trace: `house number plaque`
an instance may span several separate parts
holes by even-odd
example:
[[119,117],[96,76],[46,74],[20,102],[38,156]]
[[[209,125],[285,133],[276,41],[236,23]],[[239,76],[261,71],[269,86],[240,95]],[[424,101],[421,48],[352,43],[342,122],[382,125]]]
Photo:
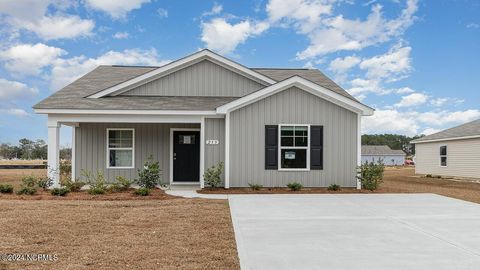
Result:
[[218,145],[219,144],[219,140],[206,140],[206,144],[209,145]]

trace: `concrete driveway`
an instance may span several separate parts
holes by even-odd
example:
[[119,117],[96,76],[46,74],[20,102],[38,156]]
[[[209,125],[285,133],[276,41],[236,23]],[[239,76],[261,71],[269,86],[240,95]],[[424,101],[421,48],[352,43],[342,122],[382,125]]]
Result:
[[480,269],[480,204],[472,203],[432,194],[340,194],[338,195],[257,195],[229,196],[230,205],[239,255],[242,269],[413,269]]

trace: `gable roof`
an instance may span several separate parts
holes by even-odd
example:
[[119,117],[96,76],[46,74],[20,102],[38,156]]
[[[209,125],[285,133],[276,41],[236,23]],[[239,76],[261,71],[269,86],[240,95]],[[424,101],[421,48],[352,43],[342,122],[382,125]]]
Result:
[[361,148],[361,155],[399,155],[404,156],[407,154],[402,150],[392,150],[389,146],[385,145],[362,145]]
[[480,138],[480,119],[478,119],[473,121],[436,133],[414,140],[410,143],[418,143],[429,142],[461,139],[476,138]]

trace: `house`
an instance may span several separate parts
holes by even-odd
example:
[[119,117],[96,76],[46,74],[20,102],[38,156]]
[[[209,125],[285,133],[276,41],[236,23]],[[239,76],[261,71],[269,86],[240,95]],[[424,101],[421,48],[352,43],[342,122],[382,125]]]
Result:
[[73,162],[72,177],[81,177],[81,171],[102,172],[110,182],[120,175],[132,179],[137,178],[137,169],[142,168],[146,159],[151,156],[160,162],[163,182],[167,184],[194,184],[204,188],[203,174],[206,169],[221,162],[225,164],[223,183],[225,187],[246,187],[250,182],[267,186],[285,186],[288,182],[297,181],[306,186],[327,186],[334,183],[347,187],[357,187],[356,167],[360,162],[360,132],[361,116],[373,115],[373,109],[361,103],[316,69],[249,68],[207,50],[203,50],[160,67],[116,66],[100,66],[34,106],[35,113],[48,115],[48,161],[50,177],[58,184],[59,148],[59,130],[61,125],[73,126],[72,158]]
[[444,176],[480,178],[480,119],[474,121],[455,127],[433,134],[417,139],[411,142],[415,144],[416,160],[416,174],[428,174]]
[[404,165],[405,161],[406,153],[402,150],[392,150],[389,146],[385,145],[362,145],[361,154],[361,158],[362,164],[368,162],[372,162],[377,163],[381,161],[384,165],[391,166],[395,166]]

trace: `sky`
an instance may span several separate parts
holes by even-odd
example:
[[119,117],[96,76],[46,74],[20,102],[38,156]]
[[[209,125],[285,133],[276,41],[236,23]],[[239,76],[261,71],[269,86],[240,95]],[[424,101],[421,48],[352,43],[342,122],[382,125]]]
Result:
[[[142,0],[1,0],[0,5],[0,142],[15,143],[21,138],[47,139],[46,116],[35,114],[31,106],[98,66],[107,64],[160,66],[204,48],[208,48],[244,65],[253,67],[318,68],[362,102],[376,109],[374,116],[364,118],[361,131],[366,134],[390,133],[407,135],[430,134],[480,117],[480,1],[474,0],[383,0],[259,0],[229,1]],[[71,130],[62,127],[61,145],[69,146]]]

